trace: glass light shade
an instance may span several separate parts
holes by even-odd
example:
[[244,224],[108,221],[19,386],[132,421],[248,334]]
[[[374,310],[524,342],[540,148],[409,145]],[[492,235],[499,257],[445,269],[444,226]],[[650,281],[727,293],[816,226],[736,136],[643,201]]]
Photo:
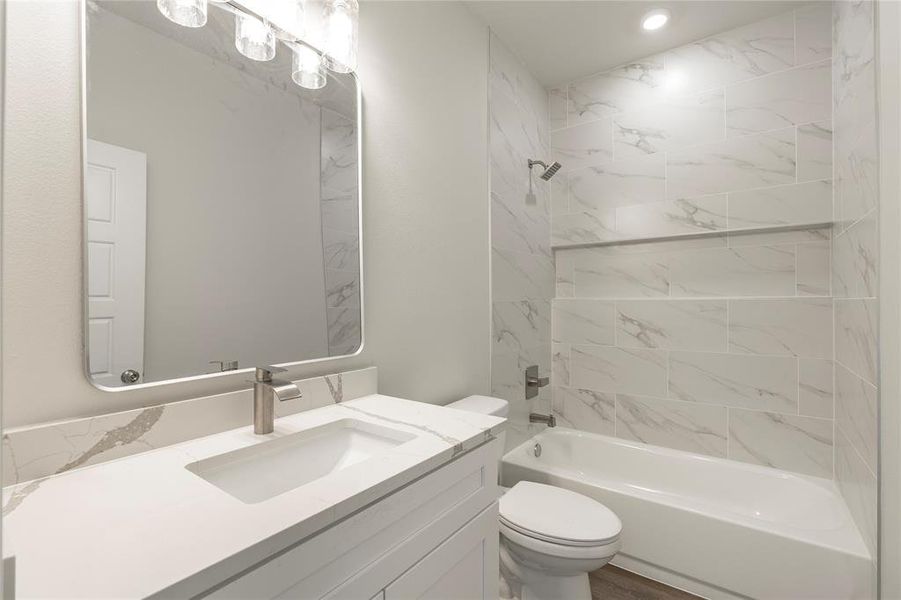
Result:
[[258,61],[267,61],[274,58],[276,50],[276,41],[273,29],[268,23],[253,16],[242,13],[235,12],[235,46],[240,53],[248,58]]
[[[270,20],[270,23],[275,26],[282,32],[286,33],[288,39],[299,39],[304,37],[305,15],[304,0],[274,0],[268,5],[269,11],[266,15]],[[276,35],[279,36],[279,31],[276,31]]]
[[337,73],[348,73],[354,71],[357,65],[358,25],[359,8],[356,0],[327,0],[324,17],[325,27],[325,50],[328,68]]
[[311,48],[303,45],[298,44],[293,49],[293,58],[292,79],[298,85],[304,88],[313,90],[324,88],[327,82],[325,60],[320,54]]
[[166,18],[175,23],[182,26],[196,28],[204,26],[207,21],[207,13],[208,7],[207,0],[157,0],[157,5],[158,9]]

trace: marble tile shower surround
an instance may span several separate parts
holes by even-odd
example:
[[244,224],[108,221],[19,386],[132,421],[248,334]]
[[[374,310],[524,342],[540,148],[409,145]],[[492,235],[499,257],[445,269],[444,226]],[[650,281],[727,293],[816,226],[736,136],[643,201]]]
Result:
[[362,331],[360,301],[358,187],[358,157],[356,125],[353,120],[323,107],[321,122],[322,149],[320,165],[320,203],[322,231],[323,258],[325,267],[326,313],[329,356],[337,356],[353,353],[360,346]]
[[833,3],[833,104],[835,172],[835,237],[832,250],[832,283],[835,300],[834,322],[835,336],[835,458],[836,480],[863,537],[874,556],[877,548],[878,444],[878,377],[877,366],[878,344],[878,258],[879,236],[875,61],[875,3],[867,1]]
[[[4,431],[2,439],[3,465],[3,486],[24,482],[115,459],[248,425],[252,417],[252,390],[243,391],[205,397],[88,418],[75,419]],[[277,416],[284,416],[377,393],[377,369],[371,368],[311,378],[296,382],[302,393],[302,398],[275,404]]]
[[552,153],[564,166],[563,175],[552,189],[552,245],[557,246],[759,228],[823,225],[833,222],[832,193],[831,17],[829,3],[819,3],[636,61],[550,91],[548,95]]
[[833,474],[833,303],[829,287],[830,228],[776,233],[720,234],[702,239],[648,242],[556,251],[557,294],[552,307],[553,371],[553,408],[560,422],[570,427],[678,449],[831,478]]
[[525,401],[524,371],[527,366],[537,364],[543,374],[550,372],[550,309],[554,291],[554,267],[550,247],[550,186],[536,175],[531,178],[526,164],[529,158],[546,160],[550,153],[547,118],[547,93],[493,33],[490,39],[489,114],[492,299],[491,393],[510,402],[507,442],[508,449],[527,439],[543,426],[528,423],[528,412],[550,412],[550,388],[543,388],[536,399]]

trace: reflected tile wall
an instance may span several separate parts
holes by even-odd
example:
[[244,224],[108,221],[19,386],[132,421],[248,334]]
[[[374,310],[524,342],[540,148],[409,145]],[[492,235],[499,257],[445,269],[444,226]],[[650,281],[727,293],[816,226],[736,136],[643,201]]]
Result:
[[[524,371],[527,366],[537,364],[542,374],[553,372],[555,380],[566,381],[569,358],[569,344],[554,344],[552,357],[551,334],[551,300],[555,294],[555,276],[550,244],[550,185],[535,174],[531,177],[526,163],[529,158],[546,159],[549,155],[549,108],[557,112],[565,122],[566,92],[550,96],[492,33],[490,40],[489,101],[489,141],[491,172],[490,188],[492,267],[492,307],[491,394],[506,399],[510,404],[507,446],[513,447],[541,429],[528,421],[529,412],[550,412],[551,391],[544,387],[536,399],[525,401]],[[602,135],[600,144],[592,143],[592,136],[582,130],[558,135],[573,157],[590,164],[596,154],[606,155],[612,145],[612,136]],[[607,340],[602,330],[590,329],[585,332],[585,339]],[[603,307],[585,307],[589,324],[594,317],[592,311]],[[553,312],[553,319],[566,319],[566,310]],[[572,228],[583,226],[574,220]]]
[[360,302],[360,265],[358,196],[358,156],[356,126],[353,120],[323,107],[321,115],[320,207],[322,226],[323,259],[325,264],[326,326],[330,356],[338,356],[352,353],[359,348],[362,337],[362,328]]

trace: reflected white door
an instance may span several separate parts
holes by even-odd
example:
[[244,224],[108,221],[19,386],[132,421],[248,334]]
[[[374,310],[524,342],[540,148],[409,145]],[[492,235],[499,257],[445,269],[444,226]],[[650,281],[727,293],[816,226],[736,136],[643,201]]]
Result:
[[127,371],[135,371],[143,378],[146,231],[146,154],[94,140],[87,140],[86,194],[87,228],[89,363],[93,380],[101,385],[123,386],[122,374]]

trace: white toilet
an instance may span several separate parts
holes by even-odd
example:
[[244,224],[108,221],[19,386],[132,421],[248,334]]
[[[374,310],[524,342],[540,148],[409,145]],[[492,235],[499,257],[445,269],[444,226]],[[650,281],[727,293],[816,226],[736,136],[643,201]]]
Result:
[[[619,550],[622,525],[616,514],[600,503],[581,494],[558,487],[526,481],[521,481],[505,492],[500,501],[500,557],[502,581],[502,597],[526,600],[591,600],[588,573],[605,565]],[[502,399],[484,396],[471,396],[447,406],[451,408],[506,417],[509,403]]]

